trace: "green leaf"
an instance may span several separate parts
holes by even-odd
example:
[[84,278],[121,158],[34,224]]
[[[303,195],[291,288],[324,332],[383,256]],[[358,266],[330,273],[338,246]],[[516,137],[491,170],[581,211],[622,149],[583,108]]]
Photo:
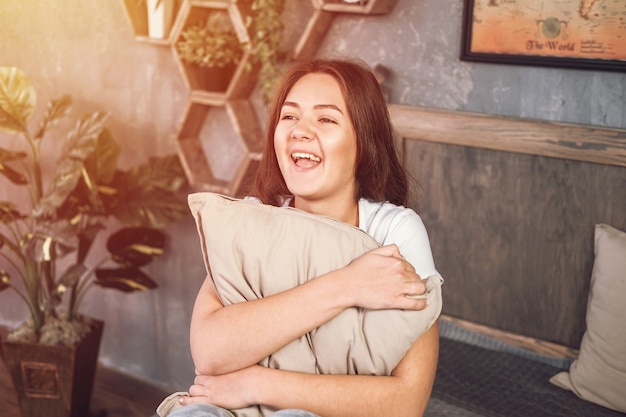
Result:
[[108,114],[100,112],[94,112],[83,117],[77,124],[74,130],[69,133],[62,150],[63,157],[77,159],[83,161],[96,149],[97,139],[103,130]]
[[108,194],[107,183],[111,181],[115,174],[120,151],[120,147],[111,135],[109,130],[104,128],[98,137],[96,144],[96,148],[84,161],[76,187],[70,193],[57,211],[57,215],[68,218],[78,217],[76,221],[91,220],[87,218],[97,216],[106,217],[111,214],[106,208],[104,199]]
[[77,234],[79,240],[79,244],[77,258],[77,262],[83,262],[85,259],[98,233],[106,227],[104,225],[106,218],[101,216],[90,216],[86,215],[81,217],[89,224],[85,225],[81,225]]
[[129,171],[129,175],[135,178],[135,183],[139,183],[144,182],[144,186],[160,188],[167,191],[174,192],[186,183],[185,175],[179,159],[177,155],[169,155],[162,157],[152,157],[145,163]]
[[0,222],[7,224],[13,222],[18,219],[24,218],[25,216],[21,214],[17,211],[17,207],[13,203],[6,201],[2,201],[0,204]]
[[75,188],[82,175],[83,162],[96,148],[96,142],[98,137],[104,128],[104,123],[108,115],[96,112],[80,120],[75,129],[69,134],[62,151],[55,175],[46,194],[42,197],[34,211],[36,215],[48,214],[53,212],[62,205],[68,196]]
[[0,292],[4,291],[5,290],[10,287],[10,277],[7,271],[0,269]]
[[11,133],[18,132],[24,132],[27,128],[27,123],[33,112],[36,102],[36,93],[34,88],[26,76],[18,69],[14,67],[0,67],[0,128]]
[[42,120],[39,125],[34,137],[38,139],[42,138],[49,127],[53,126],[58,120],[66,116],[69,112],[72,103],[72,99],[70,95],[65,94],[60,98],[55,100],[51,100],[48,104],[46,112]]
[[[157,188],[150,189],[138,189],[136,195],[126,194],[120,195],[120,201],[126,202],[123,204],[117,204],[114,209],[113,215],[123,223],[127,225],[155,227],[160,228],[177,221],[189,213],[187,205],[180,199],[173,194]],[[128,199],[124,199],[127,195]]]
[[0,162],[4,162],[18,160],[23,159],[27,157],[27,153],[20,151],[15,151],[7,149],[0,147]]
[[144,227],[128,227],[120,230],[110,236],[107,242],[107,249],[111,254],[114,261],[120,264],[128,266],[139,267],[145,265],[163,253],[166,239],[165,234],[161,231],[156,229]]
[[26,158],[27,154],[25,152],[13,151],[1,148],[0,149],[0,173],[9,179],[13,183],[19,185],[24,185],[28,184],[28,180],[26,176],[7,165],[6,166],[6,162],[22,159]]
[[126,225],[137,226],[162,227],[178,220],[189,213],[186,202],[175,194],[186,182],[185,175],[179,160],[176,155],[157,158],[150,158],[148,162],[127,172],[119,171],[110,185],[117,192],[110,205],[112,214]]
[[58,284],[56,290],[57,293],[62,295],[67,289],[76,285],[79,279],[88,269],[85,265],[81,263],[77,263],[67,268],[58,280]]
[[154,281],[140,270],[136,268],[117,268],[113,269],[107,268],[100,268],[96,270],[96,277],[95,284],[105,288],[116,289],[125,292],[145,291],[146,290],[157,288],[158,286]]
[[84,161],[77,184],[57,211],[58,216],[71,217],[78,215],[82,217],[89,216],[106,216],[110,215],[105,206],[105,200],[109,190],[107,185],[115,175],[120,148],[108,129],[104,128],[98,137],[95,150]]
[[41,222],[37,224],[36,230],[25,235],[22,240],[24,255],[33,260],[40,262],[44,261],[47,262],[54,261],[62,257],[71,252],[75,251],[78,245],[78,240],[72,227],[67,220],[59,220],[52,222]]
[[97,139],[95,151],[90,154],[84,161],[85,168],[90,178],[97,184],[108,184],[113,178],[117,169],[119,156],[121,152],[121,148],[108,129],[104,128]]

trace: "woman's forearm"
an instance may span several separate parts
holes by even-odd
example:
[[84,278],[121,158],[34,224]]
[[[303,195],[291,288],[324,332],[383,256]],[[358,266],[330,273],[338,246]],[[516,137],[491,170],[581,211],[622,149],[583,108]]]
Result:
[[191,347],[193,359],[198,373],[206,375],[218,375],[234,371],[255,364],[297,338],[326,322],[349,307],[350,302],[341,286],[341,271],[336,271],[319,277],[304,284],[284,292],[264,298],[222,307],[209,279],[205,281],[196,301],[191,326]]
[[194,308],[191,325],[191,351],[197,371],[204,375],[219,375],[239,370],[257,363],[299,337],[327,322],[349,307],[357,306],[369,309],[403,309],[422,310],[426,305],[426,300],[410,297],[424,294],[426,287],[411,265],[403,259],[395,245],[389,245],[372,250],[357,258],[347,266],[320,276],[296,287],[278,294],[223,307],[210,278],[206,279],[199,292]]
[[428,403],[436,370],[438,351],[438,330],[435,325],[417,341],[391,376],[319,375],[313,375],[263,368],[259,368],[256,383],[255,402],[267,405],[277,409],[294,408],[304,409],[326,417],[344,417],[355,416],[362,417],[388,415],[396,417],[410,416],[414,417],[422,415]]

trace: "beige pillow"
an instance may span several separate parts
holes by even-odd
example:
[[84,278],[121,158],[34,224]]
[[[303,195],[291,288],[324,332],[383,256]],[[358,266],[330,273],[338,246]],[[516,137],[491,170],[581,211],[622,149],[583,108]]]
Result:
[[595,228],[595,256],[586,316],[587,329],[582,339],[579,357],[572,364],[568,372],[562,372],[549,379],[553,384],[572,391],[581,398],[617,411],[626,412],[626,233],[604,224],[598,224]]
[[[378,246],[374,239],[358,228],[326,217],[314,215],[292,208],[271,206],[245,200],[239,200],[212,193],[194,193],[188,197],[190,209],[197,223],[205,264],[223,304],[227,305],[268,296],[294,287],[327,272],[343,267],[362,254]],[[294,341],[263,361],[263,365],[278,369],[324,374],[360,374],[389,375],[415,340],[431,326],[440,314],[442,305],[439,276],[427,280],[429,306],[423,311],[384,310],[376,311],[352,308],[346,310],[325,324]],[[267,323],[271,327],[280,323]]]

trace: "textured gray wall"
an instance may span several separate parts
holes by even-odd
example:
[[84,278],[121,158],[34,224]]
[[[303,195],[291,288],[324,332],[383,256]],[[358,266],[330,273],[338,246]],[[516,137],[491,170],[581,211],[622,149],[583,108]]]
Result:
[[[319,50],[320,55],[357,55],[369,63],[385,65],[393,73],[387,86],[391,103],[626,128],[626,74],[618,73],[475,64],[459,61],[462,3],[458,0],[399,0],[393,12],[384,16],[341,15],[337,17]],[[122,163],[129,166],[142,162],[149,156],[174,152],[174,138],[188,96],[169,48],[136,42],[119,0],[1,0],[0,5],[0,66],[19,66],[37,87],[39,99],[38,115],[43,111],[45,102],[64,93],[72,93],[75,103],[73,114],[76,118],[84,112],[99,109],[111,112],[108,126],[123,146]],[[161,288],[149,293],[127,295],[94,289],[85,302],[87,313],[107,320],[100,358],[105,364],[123,369],[174,389],[186,388],[192,380],[193,370],[189,357],[187,337],[189,317],[195,294],[204,276],[197,235],[192,220],[188,218],[169,228],[170,246],[168,253],[149,269]],[[0,325],[15,326],[25,317],[26,311],[13,293],[0,293]],[[1,182],[0,199],[14,199],[14,190]],[[290,9],[296,14],[305,0],[287,0]],[[9,146],[17,140],[1,132],[0,144]]]
[[373,64],[380,63],[392,70],[389,100],[393,103],[539,119],[617,127],[626,127],[626,73],[618,73],[471,63],[459,61],[462,23],[463,0],[398,0],[396,7],[388,16],[366,17],[347,15],[337,17],[318,53],[323,54],[354,54]]

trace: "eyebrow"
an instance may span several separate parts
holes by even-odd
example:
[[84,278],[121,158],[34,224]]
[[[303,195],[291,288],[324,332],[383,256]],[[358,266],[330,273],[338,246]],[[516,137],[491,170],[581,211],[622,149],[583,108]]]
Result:
[[[335,110],[343,114],[343,112],[338,106],[331,104],[318,104],[313,106],[313,108],[317,110],[324,109],[330,109]],[[283,107],[286,106],[294,107],[299,109],[300,105],[294,102],[290,102],[286,101],[283,103]]]

